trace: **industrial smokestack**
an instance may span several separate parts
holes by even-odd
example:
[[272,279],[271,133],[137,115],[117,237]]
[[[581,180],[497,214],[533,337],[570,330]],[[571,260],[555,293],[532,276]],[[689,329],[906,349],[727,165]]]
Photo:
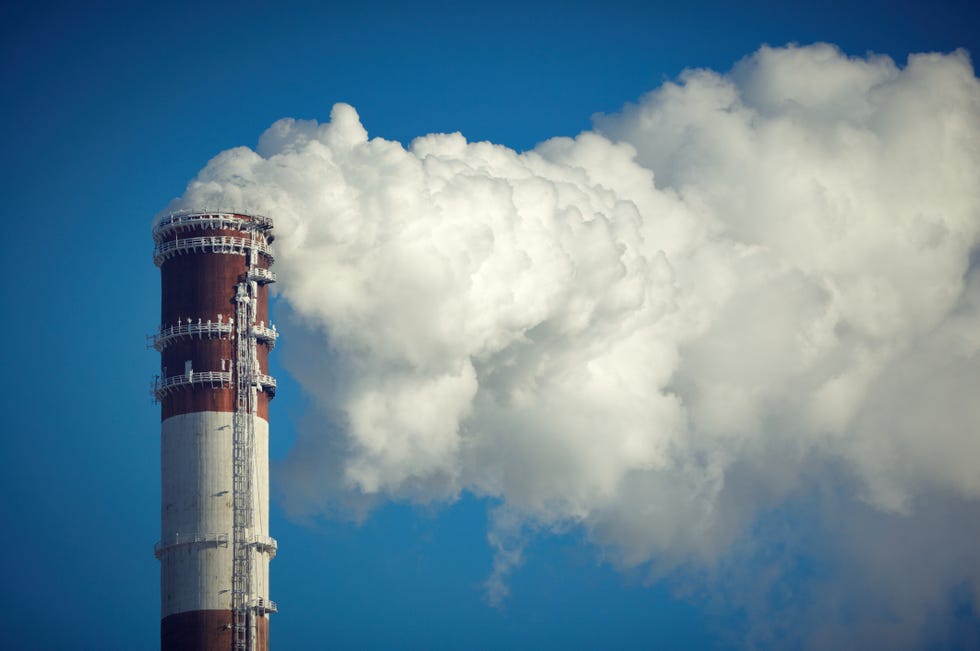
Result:
[[268,565],[277,548],[268,531],[268,408],[277,384],[267,371],[269,354],[278,335],[268,318],[268,284],[275,281],[270,247],[272,220],[261,216],[207,211],[179,211],[159,217],[153,226],[154,263],[161,268],[162,290],[161,324],[152,344],[161,354],[161,373],[154,383],[154,393],[162,408],[161,457],[162,484],[161,539],[154,551],[161,564],[161,649],[268,650],[269,614],[277,609],[269,597]]

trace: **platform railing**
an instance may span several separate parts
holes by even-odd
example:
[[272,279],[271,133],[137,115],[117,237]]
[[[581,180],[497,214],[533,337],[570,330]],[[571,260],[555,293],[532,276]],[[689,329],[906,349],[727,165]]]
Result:
[[273,226],[272,219],[264,216],[218,211],[182,210],[173,212],[160,218],[153,227],[153,237],[158,242],[162,242],[170,235],[188,230],[205,228],[218,229],[234,229],[244,231],[254,230],[264,232],[271,230]]
[[277,277],[276,273],[268,269],[256,267],[248,271],[248,280],[256,282],[261,285],[277,282]]
[[230,386],[232,379],[231,371],[208,371],[198,372],[192,370],[182,374],[162,378],[158,376],[153,383],[153,393],[158,402],[172,391],[182,387],[196,385],[206,385],[212,387]]
[[210,321],[204,322],[199,318],[197,322],[179,323],[162,329],[151,337],[152,346],[160,352],[175,340],[183,338],[194,338],[203,339],[224,338],[230,336],[233,329],[233,322]]
[[252,325],[251,332],[252,334],[258,341],[269,344],[270,348],[274,348],[279,334],[275,327],[276,326],[268,327],[263,323]]
[[259,373],[255,373],[253,376],[253,383],[264,391],[274,395],[277,387],[277,382],[275,378],[271,376]]
[[249,250],[256,250],[264,255],[269,259],[270,263],[274,260],[270,245],[263,239],[255,239],[230,236],[208,236],[205,237],[182,238],[160,242],[155,246],[153,256],[155,265],[159,266],[172,257],[186,253],[210,253],[246,255]]
[[154,554],[157,559],[161,559],[163,555],[179,548],[192,546],[199,547],[205,547],[209,546],[218,547],[228,547],[229,537],[227,533],[199,533],[183,534],[177,533],[168,538],[157,542],[154,546]]

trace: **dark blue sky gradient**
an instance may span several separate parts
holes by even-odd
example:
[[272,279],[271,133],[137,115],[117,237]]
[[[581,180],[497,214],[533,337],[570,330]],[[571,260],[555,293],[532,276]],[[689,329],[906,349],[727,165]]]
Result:
[[[254,146],[261,132],[279,117],[326,119],[334,101],[354,104],[370,134],[406,142],[427,132],[461,131],[469,140],[490,140],[519,149],[589,128],[592,113],[615,111],[690,66],[726,70],[764,43],[830,41],[855,56],[874,50],[903,62],[910,51],[980,49],[977,4],[867,2],[662,4],[611,2],[381,3],[6,3],[0,11],[0,128],[4,145],[2,299],[7,335],[2,402],[8,421],[0,440],[5,533],[0,601],[6,649],[150,649],[158,640],[158,566],[151,549],[159,530],[159,410],[149,399],[148,384],[159,362],[142,341],[159,320],[159,275],[151,260],[150,219],[215,154],[234,145]],[[468,496],[451,508],[430,512],[403,505],[384,506],[360,526],[343,521],[290,524],[274,503],[272,532],[281,545],[272,567],[272,595],[282,607],[271,627],[277,648],[394,649],[713,649],[737,646],[738,613],[718,615],[698,600],[677,599],[668,585],[645,586],[640,577],[617,573],[574,534],[540,538],[529,548],[527,562],[511,579],[512,596],[502,611],[484,605],[480,586],[492,564],[485,536],[487,504]],[[273,406],[273,456],[284,456],[304,407],[297,386],[276,366],[282,389]]]

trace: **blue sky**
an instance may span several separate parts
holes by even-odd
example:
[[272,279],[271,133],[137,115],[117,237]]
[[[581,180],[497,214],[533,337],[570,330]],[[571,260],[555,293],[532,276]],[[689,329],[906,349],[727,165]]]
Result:
[[[902,65],[910,51],[980,50],[977,5],[950,3],[724,3],[414,3],[192,3],[99,3],[11,3],[0,10],[3,99],[0,114],[7,162],[2,176],[7,244],[2,260],[4,321],[10,324],[2,399],[9,422],[2,439],[5,532],[3,619],[8,648],[153,649],[158,639],[158,565],[151,552],[159,527],[159,413],[147,390],[158,360],[143,344],[159,318],[158,270],[151,263],[150,221],[215,154],[234,146],[254,147],[261,132],[282,116],[326,121],[335,101],[353,104],[370,134],[405,143],[425,133],[460,131],[469,141],[490,140],[521,151],[553,136],[572,136],[590,127],[593,113],[612,113],[692,66],[725,71],[763,44],[831,42],[848,54],[885,53]],[[617,571],[574,531],[534,539],[510,581],[511,595],[501,610],[487,606],[481,586],[493,562],[486,539],[488,502],[466,495],[449,508],[384,504],[359,526],[338,518],[291,523],[275,503],[271,528],[281,551],[272,564],[272,596],[281,607],[271,626],[277,648],[391,649],[544,648],[617,649],[739,649],[748,624],[744,610],[728,607],[682,576],[651,584],[643,572]],[[299,387],[279,365],[280,391],[272,407],[272,456],[281,460],[290,449],[306,407]],[[956,627],[934,633],[936,649],[977,637],[976,605],[967,596],[950,595]],[[788,592],[822,572],[801,559],[784,578]]]

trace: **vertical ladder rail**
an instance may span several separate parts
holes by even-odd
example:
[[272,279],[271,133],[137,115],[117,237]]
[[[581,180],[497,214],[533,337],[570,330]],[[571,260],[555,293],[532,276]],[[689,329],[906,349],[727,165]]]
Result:
[[[253,245],[246,255],[247,270],[243,281],[238,284],[236,294],[236,322],[235,327],[236,349],[236,407],[234,419],[233,448],[234,541],[232,587],[233,638],[235,651],[255,651],[257,636],[252,579],[254,550],[251,541],[254,525],[254,508],[255,498],[253,482],[255,460],[254,453],[254,417],[256,404],[255,387],[256,342],[251,331],[255,321],[255,300],[253,284],[248,280],[256,260],[256,250]],[[252,230],[251,237],[254,246],[257,234]]]

